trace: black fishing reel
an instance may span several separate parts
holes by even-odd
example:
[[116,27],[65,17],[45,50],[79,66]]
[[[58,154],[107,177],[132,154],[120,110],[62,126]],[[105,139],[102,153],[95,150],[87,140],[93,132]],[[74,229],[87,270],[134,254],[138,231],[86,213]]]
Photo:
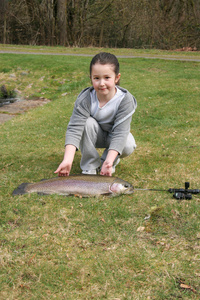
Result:
[[135,188],[135,190],[140,190],[145,191],[143,190],[150,191],[167,191],[171,193],[173,193],[173,197],[178,200],[191,200],[192,198],[192,194],[198,194],[200,193],[200,189],[189,189],[190,184],[189,182],[185,182],[185,189],[183,188],[177,189],[171,188],[167,190],[159,189],[145,189]]
[[167,191],[173,194],[174,192],[173,197],[178,200],[191,200],[192,198],[192,194],[196,194],[200,193],[200,190],[198,189],[189,189],[190,184],[189,182],[185,182],[185,189],[181,188],[182,189],[171,189],[171,188]]
[[187,200],[191,200],[192,199],[192,195],[190,194],[186,194],[182,192],[175,192],[173,195],[174,198],[178,200],[185,200],[183,199]]

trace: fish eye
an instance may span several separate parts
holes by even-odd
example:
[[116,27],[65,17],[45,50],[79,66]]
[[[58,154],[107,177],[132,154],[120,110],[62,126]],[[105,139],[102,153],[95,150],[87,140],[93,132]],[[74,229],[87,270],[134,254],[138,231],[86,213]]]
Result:
[[129,184],[125,184],[124,187],[127,188],[129,187]]

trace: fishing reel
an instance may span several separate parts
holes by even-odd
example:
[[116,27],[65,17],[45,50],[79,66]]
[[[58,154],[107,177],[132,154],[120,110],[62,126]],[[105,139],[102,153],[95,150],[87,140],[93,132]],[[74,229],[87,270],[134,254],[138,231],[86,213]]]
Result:
[[185,182],[185,189],[181,188],[182,189],[171,189],[171,188],[167,191],[173,194],[174,192],[173,197],[178,200],[191,200],[192,198],[192,194],[196,194],[200,193],[200,190],[198,189],[189,189],[190,184],[189,182]]
[[177,189],[171,188],[167,190],[159,189],[145,189],[135,188],[135,190],[158,191],[167,191],[171,193],[173,193],[173,197],[178,200],[191,200],[192,198],[192,194],[198,194],[200,193],[200,189],[189,189],[190,184],[189,182],[185,182],[185,189],[183,188]]

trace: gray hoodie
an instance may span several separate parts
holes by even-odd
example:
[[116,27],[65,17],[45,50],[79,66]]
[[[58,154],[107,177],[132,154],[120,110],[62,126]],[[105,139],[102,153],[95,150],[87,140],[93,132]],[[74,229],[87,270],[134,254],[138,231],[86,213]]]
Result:
[[[116,150],[120,155],[122,151],[126,142],[127,137],[130,131],[130,127],[132,116],[135,111],[137,104],[136,100],[132,94],[125,89],[118,86],[118,88],[122,90],[125,94],[125,95],[121,102],[115,115],[113,120],[111,120],[108,127],[112,129],[108,132],[111,139],[110,145],[108,150]],[[82,136],[84,129],[85,124],[88,117],[93,117],[91,114],[91,98],[90,93],[93,89],[93,87],[90,87],[83,90],[78,96],[74,106],[73,112],[68,125],[66,134],[65,145],[69,144],[74,145],[78,150]]]

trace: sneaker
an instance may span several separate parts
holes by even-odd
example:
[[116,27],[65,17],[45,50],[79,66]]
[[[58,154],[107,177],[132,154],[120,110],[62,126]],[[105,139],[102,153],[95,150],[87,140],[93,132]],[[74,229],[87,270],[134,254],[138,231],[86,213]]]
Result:
[[96,175],[97,173],[96,169],[92,169],[94,170],[84,170],[83,169],[82,174],[89,175]]
[[116,163],[115,161],[112,167],[112,174],[115,173],[115,167],[119,164],[120,160],[120,159],[119,157],[116,161]]

